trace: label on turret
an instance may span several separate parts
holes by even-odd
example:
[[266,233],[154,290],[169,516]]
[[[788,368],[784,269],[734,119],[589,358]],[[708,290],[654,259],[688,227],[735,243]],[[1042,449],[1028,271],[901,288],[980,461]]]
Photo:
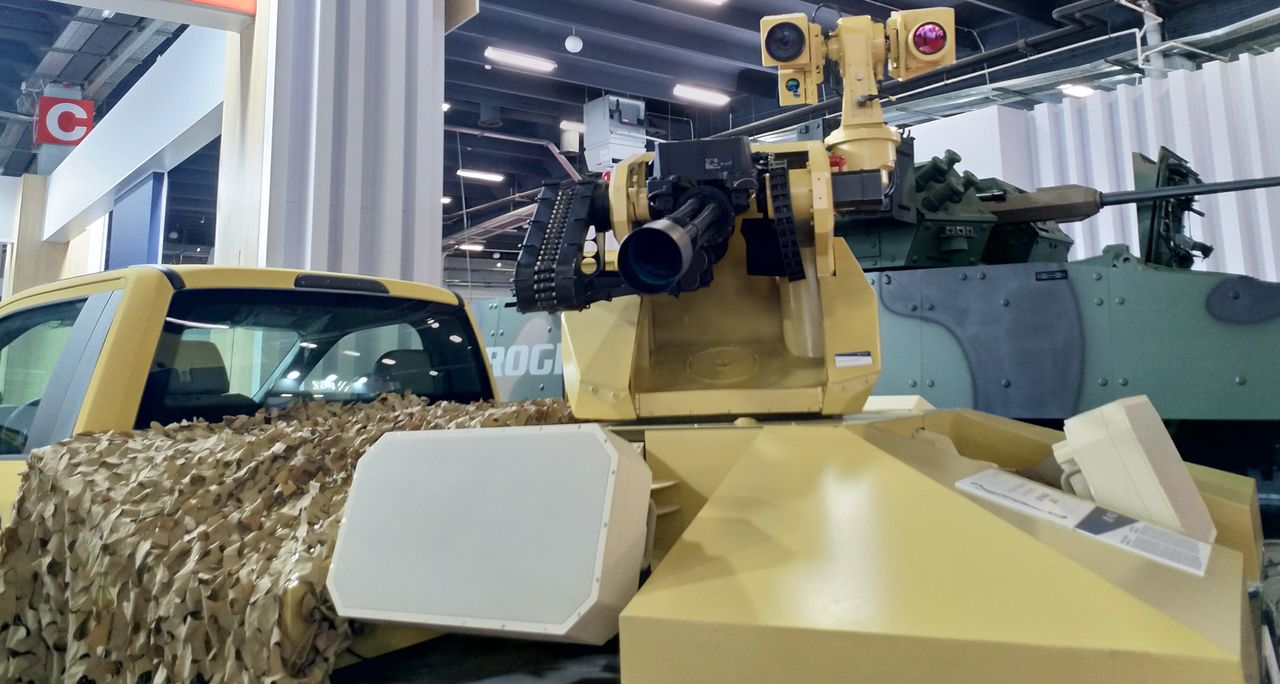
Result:
[[835,353],[833,356],[835,368],[840,368],[872,365],[874,363],[872,355],[870,351],[860,351],[856,352],[851,352]]
[[1056,270],[1052,271],[1040,271],[1035,273],[1035,281],[1043,281],[1064,280],[1068,279],[1069,275],[1067,270]]
[[1203,577],[1208,565],[1212,545],[1182,534],[1100,507],[1090,501],[1070,495],[1062,491],[997,468],[992,468],[957,481],[955,485],[958,489],[995,503],[1082,533],[1171,567]]

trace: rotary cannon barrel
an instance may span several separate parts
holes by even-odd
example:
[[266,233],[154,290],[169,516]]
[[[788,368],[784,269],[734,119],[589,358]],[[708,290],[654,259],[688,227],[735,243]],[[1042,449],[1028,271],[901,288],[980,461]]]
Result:
[[663,218],[653,220],[630,232],[621,242],[617,256],[618,269],[624,281],[637,292],[644,294],[657,294],[671,290],[692,269],[702,270],[698,263],[700,250],[709,230],[724,218],[724,210],[719,204],[703,196],[695,196],[688,199],[675,211]]

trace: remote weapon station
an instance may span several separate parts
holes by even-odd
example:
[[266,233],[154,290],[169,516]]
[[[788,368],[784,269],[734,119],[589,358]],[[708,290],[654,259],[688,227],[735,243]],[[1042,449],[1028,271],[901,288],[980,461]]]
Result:
[[[520,638],[601,643],[620,635],[622,678],[632,682],[707,681],[1167,681],[1196,682],[1257,681],[1259,627],[1245,588],[1259,576],[1259,524],[1252,479],[1188,465],[1218,532],[1197,571],[1089,536],[1051,516],[975,495],[956,483],[981,473],[1024,470],[1052,460],[1059,432],[973,411],[861,413],[881,370],[877,294],[839,227],[895,214],[904,197],[926,192],[919,205],[944,207],[955,194],[981,203],[1001,226],[1014,220],[1034,226],[1039,216],[1014,189],[963,181],[936,189],[906,181],[898,133],[884,123],[877,83],[887,76],[909,79],[955,61],[955,26],[951,9],[896,11],[884,24],[865,16],[842,17],[830,33],[801,14],[766,17],[761,24],[763,61],[779,68],[779,98],[786,104],[813,102],[830,67],[843,85],[843,120],[825,141],[750,144],[744,137],[672,142],[619,164],[610,178],[550,184],[540,193],[513,283],[521,311],[562,312],[565,392],[581,425],[391,434],[360,462],[328,581],[336,606],[345,616]],[[386,520],[414,521],[386,536]]]

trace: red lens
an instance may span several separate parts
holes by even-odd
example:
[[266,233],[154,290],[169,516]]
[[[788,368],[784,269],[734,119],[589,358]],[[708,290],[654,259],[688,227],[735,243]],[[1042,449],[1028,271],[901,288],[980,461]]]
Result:
[[939,53],[947,46],[947,35],[945,29],[939,24],[931,22],[918,26],[913,33],[913,45],[918,52],[925,55],[933,55]]

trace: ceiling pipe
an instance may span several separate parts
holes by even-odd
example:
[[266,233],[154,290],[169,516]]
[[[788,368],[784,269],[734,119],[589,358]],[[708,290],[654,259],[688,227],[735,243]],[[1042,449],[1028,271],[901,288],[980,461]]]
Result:
[[445,125],[443,130],[462,134],[466,134],[484,138],[490,138],[520,143],[542,146],[549,150],[558,163],[562,166],[571,178],[576,181],[581,180],[581,176],[569,160],[565,157],[554,143],[548,140],[525,137],[466,127],[451,125]]
[[[1076,36],[1080,33],[1104,27],[1105,22],[1089,14],[1090,10],[1106,5],[1113,5],[1115,0],[1081,0],[1055,9],[1052,14],[1054,20],[1066,26],[960,59],[948,66],[930,72],[929,77],[946,77],[963,70],[979,67],[989,69],[988,63],[997,60],[1004,60],[1012,55],[1031,55],[1034,48]],[[714,138],[758,135],[826,116],[840,110],[842,99],[838,96],[816,104],[801,107],[749,124],[730,129],[710,136]],[[909,88],[903,81],[885,81],[880,92],[885,95],[894,95]]]

